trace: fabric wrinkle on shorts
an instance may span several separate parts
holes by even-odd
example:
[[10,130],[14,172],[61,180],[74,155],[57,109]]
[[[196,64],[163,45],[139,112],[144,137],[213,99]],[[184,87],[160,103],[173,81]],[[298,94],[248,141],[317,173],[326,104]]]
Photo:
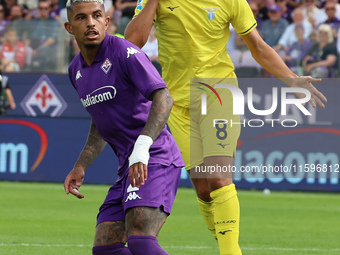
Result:
[[181,172],[181,168],[171,164],[170,166],[156,165],[148,165],[148,176],[145,184],[140,186],[140,188],[134,187],[131,186],[128,176],[128,170],[125,174],[124,177],[111,186],[106,197],[104,202],[101,206],[97,218],[97,225],[102,222],[109,221],[125,221],[125,213],[127,209],[134,207],[163,207],[164,212],[170,214],[171,210],[177,191],[179,184]]

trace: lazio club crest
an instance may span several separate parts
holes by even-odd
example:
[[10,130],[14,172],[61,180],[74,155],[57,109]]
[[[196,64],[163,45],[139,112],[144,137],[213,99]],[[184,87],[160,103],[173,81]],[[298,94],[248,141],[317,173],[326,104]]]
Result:
[[213,20],[215,17],[215,11],[221,7],[216,7],[212,8],[202,7],[204,9],[208,11],[208,18],[209,20]]

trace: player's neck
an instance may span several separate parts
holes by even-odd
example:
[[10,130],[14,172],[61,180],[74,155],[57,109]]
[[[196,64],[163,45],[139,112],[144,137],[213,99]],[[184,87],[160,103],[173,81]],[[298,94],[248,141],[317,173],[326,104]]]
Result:
[[81,49],[81,53],[84,60],[88,66],[91,66],[99,50],[99,48],[96,48],[92,49]]

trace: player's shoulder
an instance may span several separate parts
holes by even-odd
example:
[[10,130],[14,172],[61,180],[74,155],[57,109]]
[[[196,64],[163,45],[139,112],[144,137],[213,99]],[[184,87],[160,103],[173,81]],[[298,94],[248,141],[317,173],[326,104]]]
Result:
[[105,47],[109,47],[109,49],[113,49],[116,52],[120,52],[128,47],[134,46],[132,43],[121,37],[116,36],[114,35],[110,35],[108,33],[105,39]]
[[142,50],[137,46],[127,40],[126,39],[115,36],[110,36],[108,41],[109,45],[115,52],[114,54],[119,57],[123,59],[127,59],[131,58],[129,57],[138,53],[142,53]]
[[108,43],[115,48],[127,48],[129,47],[138,48],[138,47],[129,41],[121,37],[110,35],[109,36],[109,41]]

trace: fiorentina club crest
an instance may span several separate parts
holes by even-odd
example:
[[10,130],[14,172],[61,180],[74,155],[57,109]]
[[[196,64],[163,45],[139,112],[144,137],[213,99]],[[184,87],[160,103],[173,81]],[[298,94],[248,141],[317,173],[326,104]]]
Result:
[[107,74],[110,69],[112,65],[112,64],[108,58],[104,61],[104,62],[101,67],[102,70]]
[[46,75],[42,75],[35,85],[31,89],[25,97],[20,104],[23,109],[28,116],[42,116],[44,115],[52,117],[59,117],[64,111],[67,107],[67,104],[56,88],[51,81]]
[[203,7],[202,8],[208,11],[208,18],[209,20],[213,20],[215,17],[215,11],[221,8],[217,7],[211,8]]

